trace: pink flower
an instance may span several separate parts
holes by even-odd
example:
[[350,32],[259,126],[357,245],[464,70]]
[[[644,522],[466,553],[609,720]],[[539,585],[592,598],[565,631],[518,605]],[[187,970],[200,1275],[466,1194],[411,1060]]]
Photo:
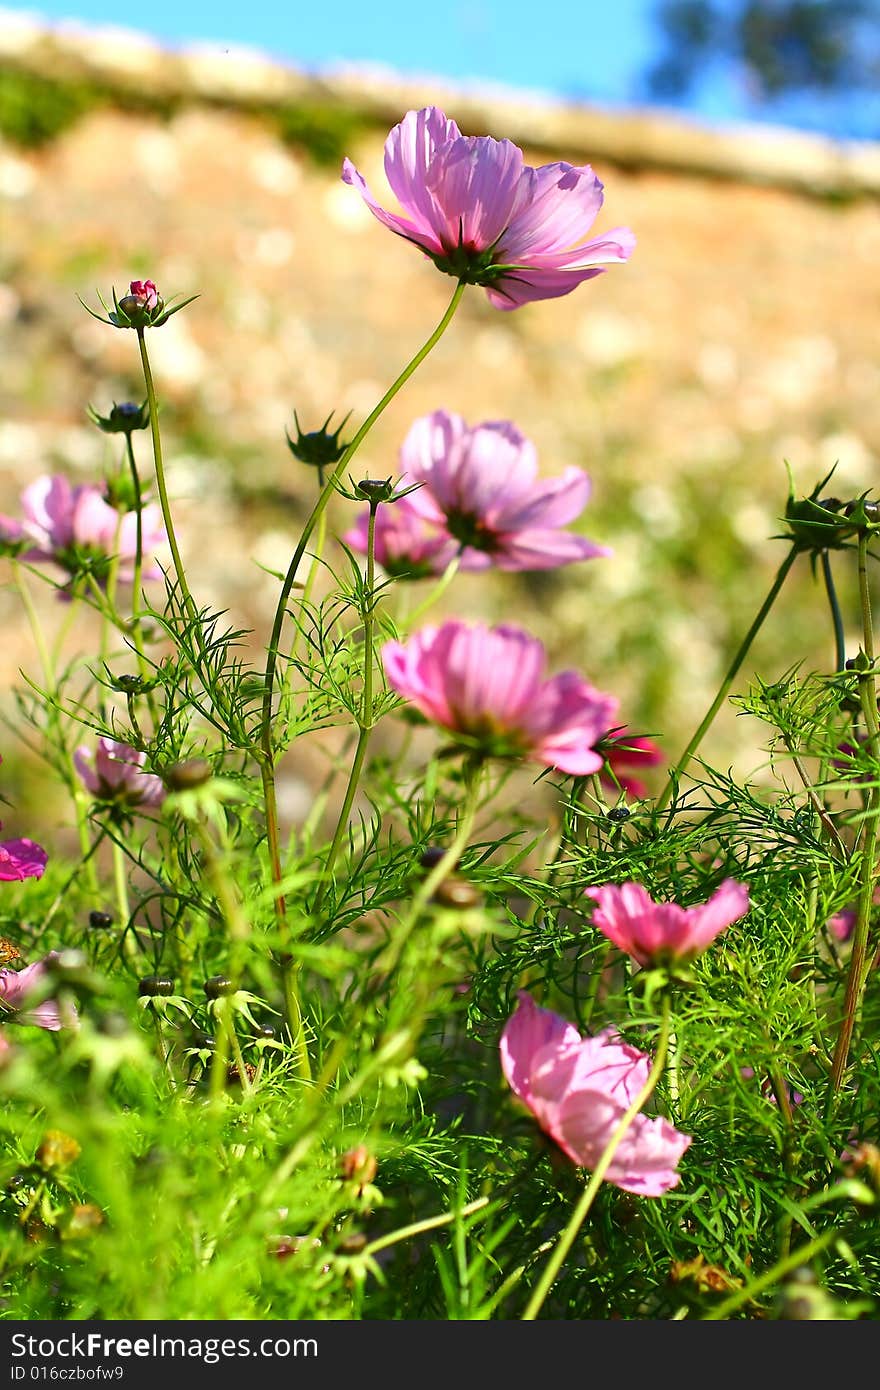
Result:
[[135,280],[130,283],[129,294],[138,300],[140,307],[151,311],[157,307],[159,300],[156,284],[149,279],[145,281]]
[[685,909],[674,903],[657,903],[652,900],[643,886],[633,882],[589,888],[584,892],[599,905],[593,914],[593,923],[615,944],[630,955],[642,966],[658,965],[688,961],[705,950],[720,932],[747,913],[750,907],[748,888],[735,880],[727,878],[705,904]]
[[[510,421],[491,421],[469,428],[461,416],[440,409],[414,422],[401,447],[402,486],[421,485],[395,505],[409,504],[404,515],[409,531],[436,573],[460,550],[462,570],[480,570],[492,567],[508,571],[541,570],[612,553],[606,548],[560,529],[578,517],[589,499],[590,479],[584,470],[572,466],[556,479],[539,481],[536,448]],[[368,511],[345,539],[353,548],[365,551]],[[438,538],[433,556],[424,552],[430,535]],[[417,517],[422,521],[422,538],[416,533]],[[379,518],[390,511],[388,507],[380,509]]]
[[395,691],[413,703],[429,720],[458,735],[488,755],[524,758],[577,776],[600,770],[602,759],[593,746],[610,724],[618,704],[613,697],[600,693],[575,671],[566,671],[545,680],[546,653],[543,644],[519,628],[503,625],[493,628],[450,620],[437,627],[426,626],[406,642],[388,641],[381,652],[387,679]]
[[620,788],[628,795],[636,799],[643,799],[647,793],[647,787],[640,779],[629,775],[626,770],[629,766],[639,768],[657,766],[663,762],[664,756],[658,745],[645,736],[629,734],[624,727],[615,730],[603,740],[601,751],[606,759],[599,777],[602,783],[613,790]]
[[[75,575],[89,568],[100,583],[105,580],[111,556],[119,556],[118,578],[124,582],[133,582],[138,520],[134,511],[121,514],[108,502],[100,487],[92,485],[72,486],[63,475],[44,475],[25,488],[22,494],[23,523],[0,516],[0,533],[7,540],[30,540],[34,547],[24,552],[23,559],[35,562],[53,562]],[[142,508],[143,579],[160,578],[162,572],[151,553],[167,539],[158,506],[150,504]]]
[[[407,494],[390,504],[379,507],[376,514],[374,540],[376,562],[390,575],[415,579],[442,572],[453,558],[459,546],[444,532],[431,525],[413,505],[413,495]],[[352,550],[362,554],[367,554],[370,508],[366,507],[358,516],[353,527],[346,532],[342,539]]]
[[581,282],[601,274],[607,265],[627,261],[636,242],[630,229],[620,227],[584,243],[603,202],[603,185],[589,166],[579,167],[560,162],[533,168],[525,165],[522,151],[508,140],[463,136],[455,122],[434,106],[411,112],[391,132],[385,144],[385,169],[387,180],[405,215],[388,213],[375,200],[362,176],[346,158],[341,179],[357,189],[378,221],[421,248],[441,270],[465,282],[483,286],[494,307],[509,311],[527,302],[566,295]]
[[0,881],[21,881],[28,878],[38,878],[42,877],[48,858],[47,852],[37,843],[27,838],[0,840]]
[[0,1012],[4,1009],[16,1015],[15,1022],[41,1027],[51,1031],[57,1031],[64,1027],[75,1027],[78,1021],[76,1011],[72,1004],[65,1006],[63,1017],[59,1002],[55,999],[44,999],[31,1008],[27,1008],[29,996],[37,992],[41,993],[48,973],[48,965],[60,955],[57,951],[51,951],[41,960],[18,971],[5,968],[0,969]]
[[95,754],[82,746],[74,752],[74,763],[85,786],[98,800],[114,802],[127,808],[159,806],[166,796],[165,786],[158,776],[141,771],[147,756],[130,746],[103,736],[98,738]]
[[[651,1060],[607,1028],[594,1037],[582,1037],[575,1028],[554,1012],[538,1007],[527,993],[521,991],[517,1008],[505,1026],[500,1041],[502,1071],[515,1094],[532,1111],[541,1127],[578,1166],[595,1168],[623,1116],[647,1084]],[[605,1177],[619,1188],[646,1196],[659,1196],[680,1182],[675,1167],[692,1140],[661,1117],[651,1118],[640,1113],[635,1116],[617,1149]]]

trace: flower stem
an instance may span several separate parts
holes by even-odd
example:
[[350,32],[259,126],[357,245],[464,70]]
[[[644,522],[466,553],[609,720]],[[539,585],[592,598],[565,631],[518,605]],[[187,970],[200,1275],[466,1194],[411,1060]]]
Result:
[[535,1320],[554,1281],[592,1205],[603,1179],[626,1132],[651,1095],[665,1067],[670,1028],[671,1003],[668,994],[664,996],[660,1032],[655,1059],[645,1085],[621,1118],[600,1158],[580,1199],[547,1264],[522,1316],[522,1320]]
[[[829,1100],[833,1099],[843,1082],[853,1035],[869,968],[866,964],[869,929],[876,872],[875,858],[880,812],[880,787],[875,783],[869,789],[860,850],[860,885],[857,920],[853,936],[843,1010],[832,1063]],[[880,757],[880,720],[878,716],[874,638],[867,568],[869,532],[863,527],[859,534],[858,557],[859,589],[863,631],[863,652],[859,672],[859,693],[870,752],[875,761]]]
[[[436,328],[403,370],[361,426],[343,453],[307,519],[282,585],[268,646],[259,734],[259,742],[263,758],[270,766],[274,764],[272,741],[272,712],[280,639],[287,605],[297,572],[312,533],[324,512],[332,495],[356,451],[375,423],[405,383],[437,343],[451,321],[466,287],[464,281],[459,281],[447,309]],[[277,821],[277,809],[274,805],[274,782],[264,777],[267,821]]]
[[318,889],[313,907],[315,913],[323,900],[344,835],[347,829],[349,816],[362,770],[373,725],[373,681],[375,602],[375,531],[378,503],[371,500],[369,512],[363,618],[363,683],[361,712],[358,724],[359,733],[348,782],[328,855],[324,867],[324,878]]
[[[355,452],[390,402],[436,344],[450,323],[465,289],[465,282],[459,282],[446,311],[434,331],[396,379],[354,436],[342,455],[307,519],[282,585],[268,645],[258,743],[255,755],[260,766],[272,876],[276,885],[281,883],[283,872],[280,854],[278,815],[274,775],[275,756],[272,741],[273,700],[281,634],[287,605],[300,564],[313,531],[322,518],[331,496]],[[282,958],[282,978],[289,1024],[301,1075],[308,1076],[309,1068],[304,1029],[296,982],[298,971],[286,952]],[[275,898],[276,921],[283,931],[286,927],[286,906],[283,895],[279,891]]]
[[695,754],[729,692],[731,686],[757,634],[769,613],[799,552],[794,544],[780,566],[773,583],[751,626],[737,649],[713,701],[698,728],[670,774],[665,787],[656,804],[657,812],[662,811],[669,802],[678,780]]
[[450,1223],[458,1219],[471,1215],[487,1206],[491,1199],[485,1196],[475,1200],[461,1208],[433,1217],[425,1219],[397,1229],[371,1242],[362,1253],[366,1256],[371,1256],[392,1245],[404,1240]]
[[158,404],[146,346],[144,328],[138,327],[137,335],[148,401],[152,443],[157,486],[162,513],[177,580],[188,616],[193,623],[198,624],[198,614],[186,578],[183,564],[176,538],[166,484],[158,419]]
[[846,650],[843,620],[832,571],[829,552],[826,550],[821,552],[821,560],[823,577],[833,624],[835,643],[835,671],[840,672],[845,669],[846,659]]

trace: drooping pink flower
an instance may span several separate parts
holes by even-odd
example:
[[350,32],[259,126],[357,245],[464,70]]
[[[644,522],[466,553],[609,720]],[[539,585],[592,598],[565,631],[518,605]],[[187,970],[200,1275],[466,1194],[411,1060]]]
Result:
[[[644,1089],[650,1070],[650,1058],[621,1039],[611,1027],[593,1037],[582,1037],[574,1027],[552,1011],[538,1007],[527,993],[520,991],[517,1008],[503,1029],[500,1044],[502,1071],[515,1094],[532,1111],[541,1127],[578,1166],[595,1168],[627,1109]],[[676,1130],[667,1120],[638,1113],[631,1122],[604,1177],[619,1188],[646,1196],[659,1196],[680,1182],[676,1166],[692,1138]]]
[[[23,522],[0,516],[0,534],[4,539],[33,541],[33,547],[23,552],[23,559],[35,562],[54,562],[73,575],[89,568],[100,583],[105,580],[111,557],[119,556],[118,579],[129,583],[133,581],[137,534],[137,517],[134,511],[121,514],[107,500],[101,488],[90,484],[72,486],[64,475],[46,475],[35,480],[22,493]],[[142,508],[142,579],[160,578],[162,573],[153,552],[167,540],[159,507],[153,503]]]
[[0,841],[0,881],[22,881],[28,878],[42,878],[48,858],[47,852],[40,845],[28,838],[18,838]]
[[13,1015],[15,1022],[41,1027],[50,1031],[57,1031],[64,1027],[76,1027],[78,1020],[76,1009],[72,1004],[65,1003],[63,1010],[57,999],[47,998],[29,1008],[28,1000],[34,993],[41,992],[51,964],[60,954],[56,951],[50,951],[43,959],[17,971],[6,968],[0,969],[0,1012],[7,1011]]
[[750,905],[748,887],[735,880],[727,878],[705,904],[687,908],[669,902],[654,902],[641,884],[631,882],[587,888],[584,893],[599,905],[593,912],[593,922],[610,940],[643,966],[658,966],[675,962],[685,963],[706,949],[720,932],[747,913]]
[[422,249],[442,271],[470,284],[482,285],[494,307],[510,311],[527,302],[564,296],[582,282],[601,274],[608,265],[628,260],[636,241],[630,229],[621,226],[585,242],[603,202],[603,185],[589,166],[577,167],[560,161],[535,168],[525,165],[522,151],[509,140],[462,136],[457,124],[434,106],[411,112],[391,131],[385,145],[385,176],[405,215],[390,213],[380,206],[350,159],[343,162],[342,180],[357,189],[379,222]]
[[615,730],[603,740],[601,749],[605,759],[599,780],[607,787],[614,790],[621,789],[628,795],[636,799],[644,799],[647,794],[647,787],[641,779],[630,775],[628,768],[642,768],[660,765],[664,760],[664,755],[658,745],[646,736],[630,734],[624,727]]
[[130,746],[101,735],[94,752],[82,746],[74,752],[74,763],[85,786],[99,800],[113,802],[124,808],[142,807],[147,808],[160,806],[166,795],[166,789],[159,776],[141,771],[146,760],[146,754]]
[[157,308],[159,298],[156,284],[149,279],[145,281],[135,280],[131,281],[129,291],[130,295],[137,299],[140,307],[150,310]]
[[[461,416],[440,409],[415,421],[402,444],[399,457],[404,488],[419,485],[396,505],[409,504],[404,515],[410,535],[419,542],[415,519],[422,519],[422,538],[436,537],[440,540],[432,556],[425,554],[426,539],[421,539],[423,558],[439,573],[459,550],[461,569],[472,571],[493,567],[508,571],[543,570],[612,553],[608,549],[562,529],[580,515],[590,495],[590,478],[584,470],[572,466],[556,479],[539,480],[536,447],[509,421],[489,421],[470,428]],[[353,548],[365,551],[369,508],[346,539]]]
[[429,719],[489,755],[522,758],[578,776],[600,770],[602,759],[593,746],[612,721],[618,701],[594,689],[583,677],[571,669],[545,679],[546,652],[542,643],[517,627],[502,625],[493,628],[451,619],[438,627],[424,627],[405,642],[389,641],[381,651],[386,676],[393,689],[411,702]]

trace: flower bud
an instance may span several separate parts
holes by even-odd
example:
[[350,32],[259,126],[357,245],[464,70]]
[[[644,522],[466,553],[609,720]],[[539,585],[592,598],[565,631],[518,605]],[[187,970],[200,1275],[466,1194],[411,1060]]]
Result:
[[219,974],[205,979],[204,986],[204,992],[209,999],[214,999],[233,993],[235,988],[233,981],[229,977]]
[[138,983],[138,994],[143,997],[170,996],[174,990],[174,981],[171,977],[151,976],[143,977]]
[[14,943],[4,936],[0,936],[0,968],[4,968],[14,961],[21,959],[21,951]]
[[341,1155],[339,1162],[340,1176],[346,1181],[355,1181],[361,1186],[370,1183],[376,1176],[378,1165],[376,1158],[370,1151],[365,1144],[359,1144]]
[[390,478],[383,480],[366,478],[356,484],[355,489],[358,494],[368,500],[372,508],[381,503],[389,501],[392,497],[394,489]]
[[52,1129],[45,1133],[37,1151],[37,1160],[43,1169],[57,1169],[66,1168],[78,1158],[81,1152],[81,1147],[77,1141],[63,1131]]
[[345,416],[335,431],[329,432],[328,427],[332,418],[333,411],[319,430],[303,433],[300,427],[296,411],[293,411],[297,434],[296,440],[292,439],[289,433],[286,434],[288,445],[293,456],[305,464],[321,469],[339,462],[349,445],[340,442],[339,436],[350,415]]
[[478,906],[481,901],[481,895],[474,885],[465,879],[457,876],[450,876],[439,884],[433,895],[433,901],[445,907],[462,910]]
[[340,1253],[346,1255],[352,1255],[361,1253],[367,1245],[367,1237],[363,1232],[357,1231],[352,1231],[342,1237],[339,1242],[337,1248]]
[[180,791],[193,789],[201,786],[208,782],[213,775],[211,766],[205,759],[193,758],[177,764],[165,770],[162,777],[166,784],[172,791]]
[[140,406],[132,402],[114,403],[108,415],[102,416],[90,406],[86,409],[89,419],[101,430],[106,433],[122,433],[128,435],[135,431],[147,428],[150,422],[148,402],[144,401]]

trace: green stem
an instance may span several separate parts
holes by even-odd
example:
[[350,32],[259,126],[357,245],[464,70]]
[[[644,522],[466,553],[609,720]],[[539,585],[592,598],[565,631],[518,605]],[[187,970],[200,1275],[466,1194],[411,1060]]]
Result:
[[471,1215],[487,1206],[491,1200],[487,1197],[481,1197],[459,1209],[419,1221],[393,1231],[371,1242],[363,1252],[363,1256],[371,1256],[392,1245],[404,1240],[450,1223],[458,1219]]
[[825,550],[821,554],[822,572],[833,624],[835,643],[835,671],[840,672],[844,670],[846,665],[846,649],[843,619],[840,607],[832,570],[829,551]]
[[654,1063],[643,1088],[621,1118],[598,1162],[585,1189],[542,1274],[523,1315],[521,1320],[535,1320],[554,1281],[580,1230],[615,1154],[628,1129],[651,1095],[665,1067],[670,1028],[670,1000],[668,994],[664,997],[660,1032]]
[[122,954],[132,968],[137,973],[137,943],[133,930],[129,930],[130,924],[130,906],[126,876],[125,854],[115,837],[112,841],[112,854],[118,915],[122,931],[121,946]]
[[148,400],[152,443],[157,486],[162,513],[177,580],[188,616],[198,629],[198,614],[189,589],[181,556],[177,542],[166,484],[158,419],[158,404],[146,346],[144,328],[137,328],[137,335]]
[[769,613],[797,556],[799,550],[793,545],[780,567],[768,594],[735,654],[712,703],[703,719],[671,773],[664,789],[657,802],[657,811],[662,811],[668,803],[680,777],[696,752],[728,694],[731,686],[757,634]]
[[[361,426],[343,453],[307,519],[282,585],[268,645],[259,735],[259,743],[264,761],[271,766],[275,765],[272,742],[272,710],[281,635],[288,602],[298,570],[310,538],[331,497],[357,449],[391,401],[440,339],[453,317],[466,286],[461,280],[457,285],[447,310],[431,335],[403,370]],[[274,803],[274,782],[264,778],[267,821],[277,821],[277,808]]]
[[[304,615],[312,596],[320,567],[326,538],[327,526],[327,515],[325,509],[318,520],[316,541],[300,602],[300,610]],[[285,685],[288,684],[302,633],[302,623],[300,622],[295,630],[286,668]],[[318,474],[323,488],[323,471]]]
[[126,435],[126,454],[132,481],[135,505],[136,525],[136,545],[132,586],[132,620],[136,643],[140,652],[139,623],[142,583],[143,545],[143,521],[142,514],[143,506],[139,475],[134,454],[131,435],[129,431]]
[[[880,786],[873,784],[869,790],[860,849],[860,885],[857,922],[854,930],[842,1016],[832,1063],[829,1098],[830,1102],[841,1088],[846,1070],[851,1044],[869,968],[866,962],[870,922],[876,871],[875,860],[880,812]],[[880,757],[880,720],[878,716],[874,638],[867,568],[869,533],[864,527],[859,534],[858,559],[859,588],[863,631],[863,670],[859,670],[859,692],[869,749],[875,761]]]
[[344,836],[347,830],[349,816],[355,797],[373,726],[373,680],[375,605],[374,593],[375,583],[375,529],[378,504],[371,501],[368,526],[365,589],[363,615],[363,656],[364,668],[361,713],[358,725],[359,730],[357,744],[345,793],[324,870],[324,877],[316,895],[313,911],[317,912],[331,879],[333,868]]

